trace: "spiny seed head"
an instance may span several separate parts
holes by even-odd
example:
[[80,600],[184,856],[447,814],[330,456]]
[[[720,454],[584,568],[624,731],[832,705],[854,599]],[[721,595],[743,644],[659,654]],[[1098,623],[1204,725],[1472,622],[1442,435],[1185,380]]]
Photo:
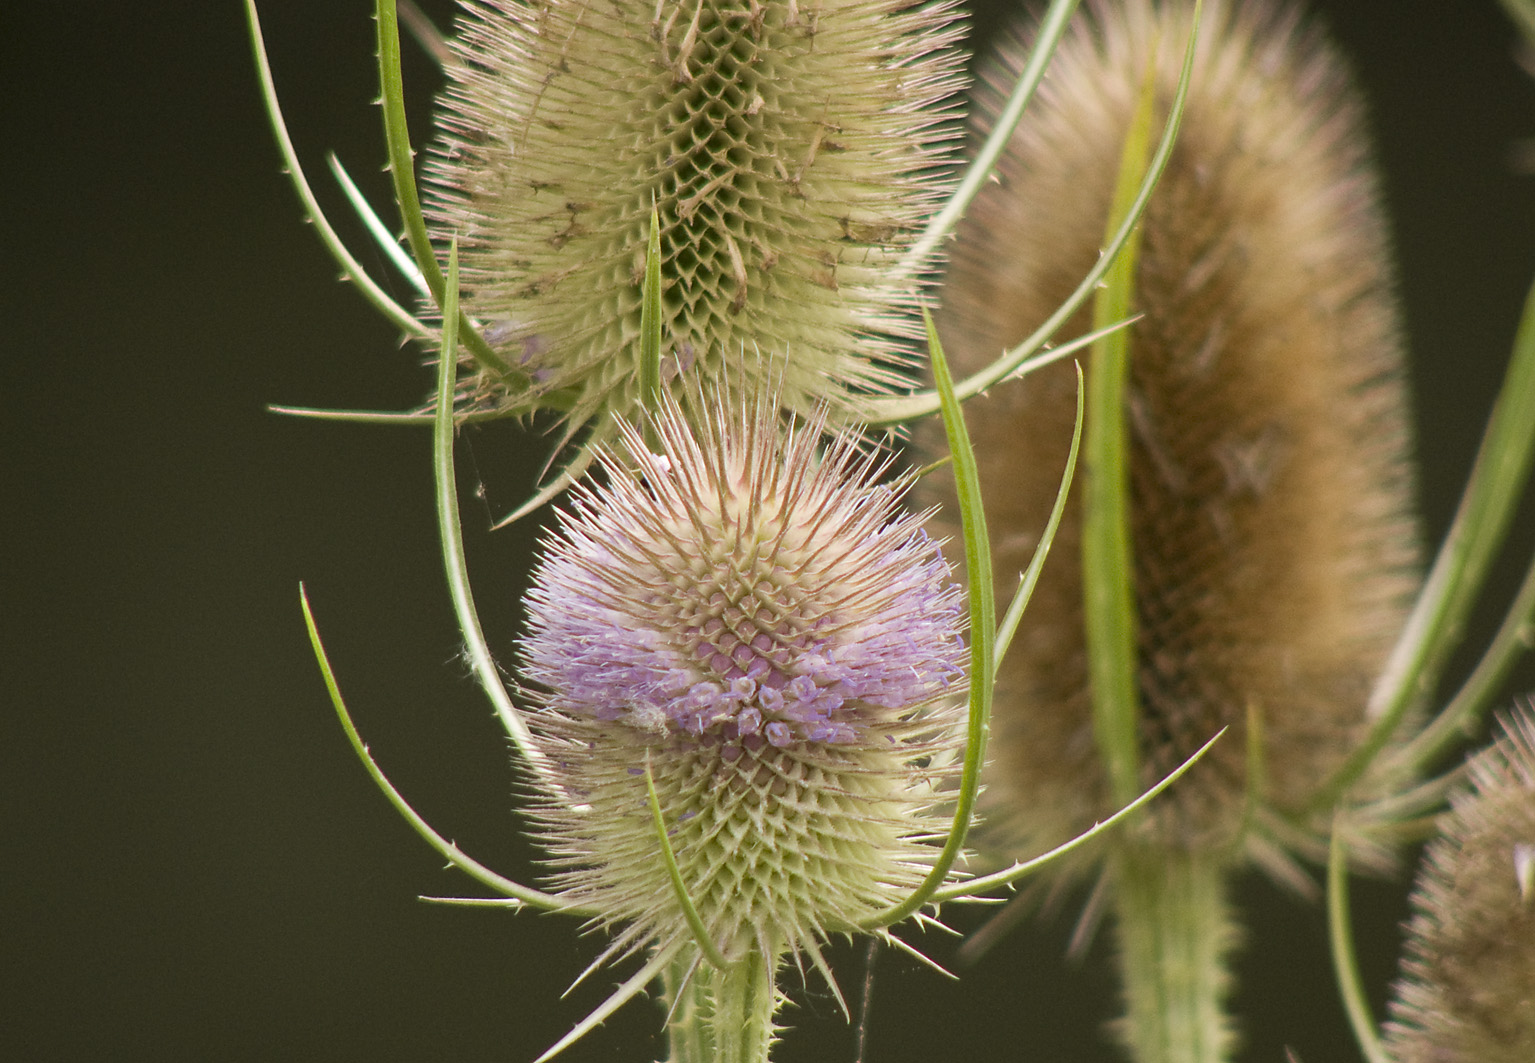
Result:
[[[1289,10],[1268,3],[1206,2],[1180,140],[1143,219],[1126,405],[1138,656],[1140,756],[1144,784],[1163,776],[1224,726],[1228,736],[1148,812],[1148,833],[1177,847],[1227,846],[1244,836],[1250,854],[1282,873],[1289,865],[1261,833],[1240,834],[1252,811],[1299,809],[1363,734],[1370,686],[1401,626],[1416,582],[1417,554],[1403,377],[1388,252],[1359,104],[1336,55]],[[991,185],[978,198],[952,248],[940,328],[957,373],[983,365],[1045,321],[1099,256],[1123,143],[1153,54],[1158,115],[1166,113],[1180,74],[1193,3],[1099,2],[1062,44]],[[1112,806],[1094,737],[1083,629],[1080,512],[1072,506],[999,679],[989,792],[991,839],[1008,852],[1039,852],[1081,831]],[[1026,565],[1051,507],[1071,436],[1077,382],[1071,365],[1056,365],[968,407],[1002,594]],[[1015,40],[985,74],[980,123],[988,126],[1024,55]],[[1085,312],[1063,335],[1088,330]],[[1262,770],[1248,772],[1255,742]]]
[[[944,186],[942,165],[955,130],[947,104],[961,77],[954,4],[892,0],[664,0],[655,4],[487,0],[466,5],[428,174],[432,189],[427,211],[441,234],[461,241],[463,306],[487,325],[488,338],[533,379],[537,399],[567,412],[571,428],[591,421],[607,439],[614,415],[637,415],[641,285],[652,206],[659,212],[664,284],[663,353],[668,373],[761,388],[759,351],[789,352],[771,383],[784,405],[803,413],[825,399],[841,417],[859,394],[894,382],[892,334],[911,334],[912,278],[894,278],[889,270]],[[484,409],[527,400],[483,376],[469,402]]]
[[1452,797],[1452,810],[1441,823],[1441,836],[1427,847],[1413,896],[1414,915],[1409,924],[1406,952],[1386,1035],[1390,1058],[1405,1063],[1522,1063],[1535,1058],[1535,702],[1528,702],[1504,722],[1499,739],[1469,761],[1468,785]]
[[755,948],[767,956],[807,947],[904,898],[932,863],[931,836],[949,825],[931,809],[949,783],[964,686],[961,601],[938,547],[898,505],[901,488],[876,483],[881,465],[848,434],[838,435],[823,452],[821,417],[785,430],[770,397],[722,407],[694,398],[709,413],[695,427],[671,401],[653,423],[659,450],[651,452],[639,430],[622,427],[623,454],[602,453],[603,485],[577,487],[560,531],[548,539],[528,597],[529,629],[521,650],[523,673],[538,689],[533,721],[556,780],[539,812],[569,897],[614,923],[628,923],[622,940],[666,945],[689,933],[662,860],[647,801],[645,771],[648,764],[684,882],[714,943],[730,956]]

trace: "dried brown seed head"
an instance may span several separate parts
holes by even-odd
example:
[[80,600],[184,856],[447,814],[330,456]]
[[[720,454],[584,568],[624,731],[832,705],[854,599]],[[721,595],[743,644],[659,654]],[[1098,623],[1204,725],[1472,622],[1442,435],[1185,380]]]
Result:
[[[1337,56],[1291,10],[1266,3],[1207,3],[1180,141],[1143,222],[1127,410],[1139,651],[1140,753],[1145,783],[1168,772],[1223,726],[1229,736],[1149,814],[1147,829],[1174,847],[1229,846],[1247,821],[1249,790],[1261,809],[1296,810],[1362,734],[1368,689],[1404,619],[1418,564],[1404,384],[1390,262],[1360,106]],[[975,369],[1034,330],[1073,288],[1099,254],[1120,151],[1150,61],[1161,113],[1175,94],[1192,4],[1099,3],[1061,46],[1039,95],[1013,139],[998,176],[971,211],[952,249],[940,328],[957,369]],[[1068,838],[1111,807],[1092,729],[1082,622],[1079,521],[1072,509],[999,681],[990,789],[991,839],[1009,852],[1033,852]],[[1076,377],[1063,364],[997,389],[967,406],[996,553],[999,593],[1010,592],[1050,508],[1071,433]],[[1004,46],[980,96],[983,127],[1012,80],[1024,50],[1017,41]],[[1249,719],[1260,726],[1261,778],[1248,773]]]

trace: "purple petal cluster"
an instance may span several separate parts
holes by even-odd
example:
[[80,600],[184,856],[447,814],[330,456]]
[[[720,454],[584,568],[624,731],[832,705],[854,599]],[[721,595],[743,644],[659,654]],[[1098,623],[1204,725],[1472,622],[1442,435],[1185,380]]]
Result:
[[821,452],[819,426],[783,431],[759,409],[732,423],[723,412],[707,419],[697,435],[673,412],[658,419],[660,453],[651,452],[634,432],[626,436],[630,464],[608,457],[606,484],[580,489],[560,532],[548,541],[529,596],[530,630],[523,647],[525,675],[546,689],[545,707],[573,717],[618,722],[648,731],[695,737],[729,759],[767,747],[868,742],[881,726],[902,720],[963,681],[962,602],[938,547],[898,505],[900,492],[873,482],[881,468],[844,435]]

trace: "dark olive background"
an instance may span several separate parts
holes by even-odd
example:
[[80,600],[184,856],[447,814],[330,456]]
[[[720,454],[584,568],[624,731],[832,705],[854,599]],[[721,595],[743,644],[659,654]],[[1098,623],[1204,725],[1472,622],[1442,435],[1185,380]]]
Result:
[[[602,945],[564,918],[423,906],[418,893],[475,893],[408,831],[365,777],[331,714],[300,625],[296,584],[306,579],[343,685],[382,765],[428,819],[491,865],[525,877],[532,851],[519,835],[503,738],[463,670],[434,545],[427,439],[419,430],[342,426],[271,416],[265,402],[392,408],[416,402],[427,385],[417,359],[348,287],[301,219],[260,108],[242,13],[233,0],[10,6],[0,16],[0,113],[3,117],[0,400],[3,629],[0,760],[3,830],[0,1055],[10,1059],[531,1059],[602,999],[611,975],[558,997]],[[1376,115],[1414,353],[1427,533],[1442,535],[1492,399],[1535,259],[1535,179],[1511,172],[1511,145],[1535,132],[1535,89],[1512,62],[1513,32],[1491,0],[1338,0],[1320,4],[1356,62]],[[1100,1029],[1115,1007],[1101,942],[1083,966],[1061,960],[1070,912],[1059,923],[1017,934],[956,985],[887,952],[877,962],[870,1061],[964,1058],[1114,1060]],[[268,42],[297,145],[334,216],[347,217],[322,161],[332,148],[385,204],[367,2],[266,3]],[[1252,928],[1239,964],[1250,1060],[1278,1061],[1289,1044],[1309,1063],[1354,1059],[1330,982],[1320,913],[1254,880],[1241,888]],[[510,644],[533,526],[485,535],[486,506],[466,505],[478,599],[495,646]],[[489,484],[489,510],[503,514],[527,489],[545,441],[503,428],[467,433],[460,475]],[[790,1010],[782,1060],[851,1060],[852,1036],[815,978]],[[570,1060],[644,1060],[661,1053],[656,1010],[640,1002],[570,1052]],[[1383,993],[1402,904],[1400,884],[1357,887],[1370,985]],[[1535,508],[1528,504],[1492,595],[1505,600],[1535,542]],[[426,131],[432,65],[406,44],[415,129]],[[864,976],[858,951],[836,951],[843,983],[855,996]],[[930,933],[920,943],[943,960],[948,939]]]

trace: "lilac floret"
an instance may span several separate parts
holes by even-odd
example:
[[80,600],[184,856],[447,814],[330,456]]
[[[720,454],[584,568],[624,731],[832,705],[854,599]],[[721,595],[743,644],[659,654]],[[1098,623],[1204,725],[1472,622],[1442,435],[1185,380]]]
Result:
[[[760,425],[754,448],[726,448],[723,458],[707,460],[681,424],[663,425],[664,456],[630,449],[641,475],[608,460],[609,484],[581,489],[560,533],[548,541],[529,596],[529,634],[523,645],[524,673],[547,691],[540,699],[548,708],[572,716],[703,738],[738,756],[765,743],[782,748],[798,742],[850,744],[945,695],[965,673],[962,602],[939,550],[912,518],[895,510],[896,492],[866,483],[869,467],[846,439],[824,455],[800,438],[781,449]],[[754,485],[796,481],[800,494],[789,505]]]

